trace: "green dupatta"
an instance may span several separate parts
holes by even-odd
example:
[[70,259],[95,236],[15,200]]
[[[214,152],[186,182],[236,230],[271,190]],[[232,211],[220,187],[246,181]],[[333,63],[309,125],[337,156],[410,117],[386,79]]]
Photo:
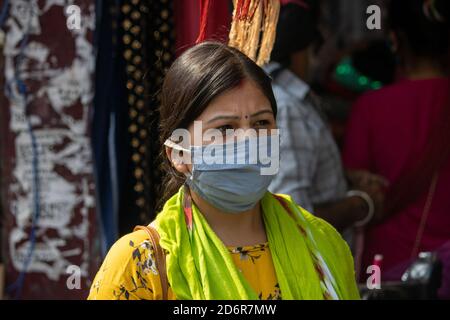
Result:
[[[295,204],[289,196],[272,194],[267,192],[261,201],[264,222],[277,278],[280,288],[282,298],[286,300],[295,299],[359,299],[354,273],[353,262],[349,249],[336,230],[324,221],[313,216]],[[209,225],[204,217],[194,205],[190,205],[189,197],[185,197],[183,186],[176,195],[167,201],[163,209],[156,218],[156,227],[160,235],[160,244],[168,252],[166,260],[168,280],[177,299],[248,300],[257,300],[259,297],[236,267],[228,250]]]

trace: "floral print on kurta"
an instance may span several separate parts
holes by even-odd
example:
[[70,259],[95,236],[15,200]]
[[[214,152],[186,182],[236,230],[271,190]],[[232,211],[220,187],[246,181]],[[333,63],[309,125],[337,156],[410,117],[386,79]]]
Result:
[[[111,249],[95,278],[88,299],[115,299],[119,300],[154,299],[162,299],[162,291],[153,248],[144,231],[137,231],[120,238]],[[268,242],[250,246],[228,247],[231,256],[237,267],[253,288],[258,294],[260,300],[276,300],[281,299],[281,293],[276,277]],[[168,298],[172,300],[176,298],[169,285]]]

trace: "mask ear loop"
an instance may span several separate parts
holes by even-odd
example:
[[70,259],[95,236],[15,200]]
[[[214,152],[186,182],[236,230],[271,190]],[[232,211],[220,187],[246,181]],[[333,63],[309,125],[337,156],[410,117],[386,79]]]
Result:
[[168,147],[176,150],[190,153],[190,150],[187,149],[172,141],[168,139],[166,141],[165,139],[164,145]]
[[[191,150],[187,149],[172,141],[168,139],[164,142],[164,145],[175,150],[183,152],[191,153]],[[184,173],[187,179],[193,179],[194,169],[194,165],[192,165],[192,172],[190,172]]]

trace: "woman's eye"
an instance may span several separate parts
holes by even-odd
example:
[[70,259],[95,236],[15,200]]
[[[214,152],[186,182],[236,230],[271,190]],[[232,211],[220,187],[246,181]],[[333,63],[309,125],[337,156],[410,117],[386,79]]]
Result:
[[222,126],[221,126],[217,128],[215,128],[219,130],[223,133],[221,134],[226,134],[226,130],[230,130],[231,129],[232,131],[233,127],[234,126],[228,125],[224,125]]
[[255,127],[264,127],[269,125],[270,123],[270,121],[266,120],[260,120],[256,122],[255,123]]

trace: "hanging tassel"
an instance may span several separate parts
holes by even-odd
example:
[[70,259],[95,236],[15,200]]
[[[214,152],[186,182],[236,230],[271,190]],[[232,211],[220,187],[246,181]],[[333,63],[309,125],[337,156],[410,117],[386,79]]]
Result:
[[247,21],[245,21],[246,26],[244,27],[248,28],[248,32],[245,34],[246,38],[244,41],[244,46],[242,50],[246,53],[248,57],[255,61],[256,61],[257,57],[257,52],[259,41],[263,11],[262,7],[257,3],[260,1],[253,1],[251,7],[252,15],[247,15],[248,17]]
[[238,48],[238,44],[242,42],[237,38],[242,35],[242,30],[241,32],[242,24],[241,26],[242,18],[242,9],[244,1],[245,0],[233,0],[233,4],[234,6],[232,22],[229,35],[229,44],[230,46]]
[[233,18],[229,36],[229,45],[238,49],[252,59],[260,66],[269,62],[272,49],[275,41],[276,31],[276,27],[278,20],[280,5],[279,0],[233,0],[234,5]]
[[261,41],[259,55],[257,60],[257,64],[261,66],[269,62],[271,53],[275,42],[276,36],[276,29],[279,15],[280,7],[280,3],[277,1],[268,1],[268,7],[266,10],[266,15],[264,21],[264,26],[262,39]]
[[208,19],[208,15],[210,4],[210,0],[200,0],[200,28],[198,37],[196,41],[196,45],[197,44],[205,40],[206,36],[207,23]]

